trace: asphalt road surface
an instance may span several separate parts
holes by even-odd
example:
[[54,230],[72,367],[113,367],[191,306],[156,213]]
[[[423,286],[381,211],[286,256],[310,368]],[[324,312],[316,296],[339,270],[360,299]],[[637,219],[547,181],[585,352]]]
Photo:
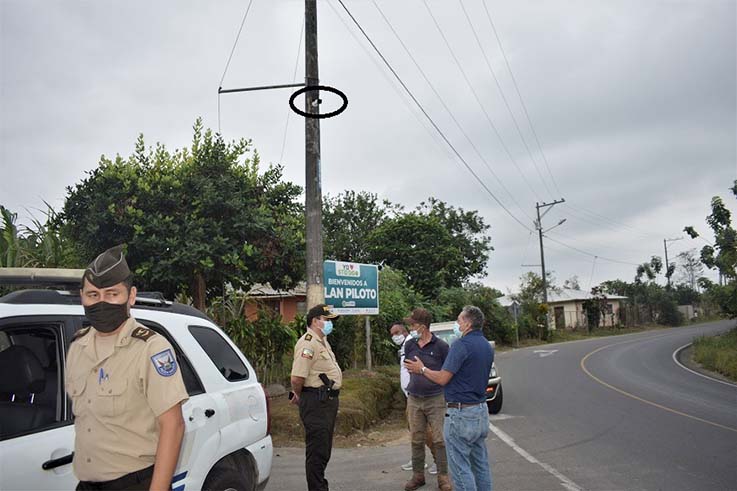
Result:
[[[737,490],[737,385],[712,379],[690,371],[678,362],[677,351],[701,335],[714,335],[735,326],[734,320],[701,325],[527,348],[499,354],[496,359],[502,373],[505,400],[501,415],[490,417],[489,450],[495,490],[720,490]],[[408,439],[376,448],[335,449],[326,473],[332,490],[358,491],[401,490],[410,473],[398,467],[409,460]],[[269,489],[290,490],[306,489],[304,478],[304,450],[279,448],[275,453]],[[437,489],[435,477],[427,474],[428,483],[423,489]]]

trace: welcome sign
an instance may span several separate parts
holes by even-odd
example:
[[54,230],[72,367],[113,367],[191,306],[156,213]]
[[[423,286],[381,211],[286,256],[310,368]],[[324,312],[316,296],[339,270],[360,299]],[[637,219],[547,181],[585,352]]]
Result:
[[323,271],[325,303],[331,306],[335,313],[341,315],[377,315],[379,311],[378,270],[376,265],[335,261],[324,261]]

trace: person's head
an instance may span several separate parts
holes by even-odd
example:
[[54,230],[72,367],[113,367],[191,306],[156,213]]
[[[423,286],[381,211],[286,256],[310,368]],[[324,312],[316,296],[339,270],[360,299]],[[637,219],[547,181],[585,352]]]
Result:
[[110,333],[116,331],[130,317],[130,308],[135,304],[136,289],[132,284],[132,276],[122,251],[122,246],[116,246],[100,254],[93,262],[89,264],[83,275],[80,291],[81,302],[85,310],[85,314],[95,329],[102,333]]
[[432,316],[429,311],[423,308],[415,308],[409,317],[405,318],[404,321],[409,328],[410,333],[414,338],[421,336],[425,331],[429,332],[429,327],[432,321]]
[[478,307],[469,305],[464,307],[457,317],[457,322],[460,328],[460,331],[464,334],[473,330],[482,330],[484,322],[484,314]]
[[307,314],[307,326],[313,330],[317,330],[327,336],[332,330],[332,319],[338,318],[338,315],[333,313],[326,304],[318,304],[310,309]]
[[393,323],[390,329],[390,334],[393,342],[396,344],[401,346],[408,334],[407,330],[402,322],[396,321],[398,322]]

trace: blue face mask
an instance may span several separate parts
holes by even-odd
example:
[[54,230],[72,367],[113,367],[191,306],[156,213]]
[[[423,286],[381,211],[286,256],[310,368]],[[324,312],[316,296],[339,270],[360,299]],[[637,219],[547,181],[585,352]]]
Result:
[[455,322],[453,327],[453,331],[454,333],[457,337],[461,337],[462,335],[458,322]]
[[328,335],[332,332],[333,328],[333,326],[332,321],[328,320],[326,320],[322,329],[324,335]]
[[420,337],[418,331],[416,330],[411,330],[410,332],[410,336],[414,339],[418,339]]

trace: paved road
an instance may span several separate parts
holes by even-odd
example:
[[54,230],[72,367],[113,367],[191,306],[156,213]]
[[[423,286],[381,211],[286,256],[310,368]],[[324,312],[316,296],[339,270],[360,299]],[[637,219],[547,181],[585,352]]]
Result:
[[[708,379],[687,371],[676,363],[672,353],[701,335],[713,335],[735,326],[734,320],[688,327],[528,348],[499,354],[497,360],[502,371],[505,397],[502,414],[491,418],[488,445],[496,490],[737,490],[737,386]],[[377,448],[336,449],[328,469],[328,477],[334,490],[400,490],[410,474],[397,467],[408,460],[409,444],[405,441]],[[277,449],[269,488],[283,490],[304,489],[303,449]],[[422,489],[437,489],[434,482]]]

